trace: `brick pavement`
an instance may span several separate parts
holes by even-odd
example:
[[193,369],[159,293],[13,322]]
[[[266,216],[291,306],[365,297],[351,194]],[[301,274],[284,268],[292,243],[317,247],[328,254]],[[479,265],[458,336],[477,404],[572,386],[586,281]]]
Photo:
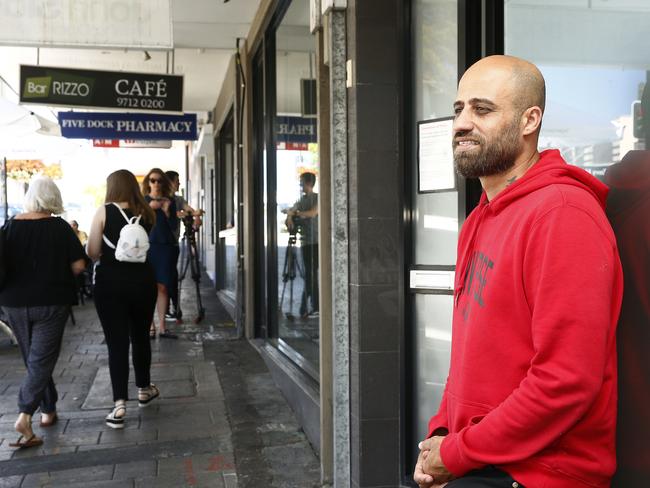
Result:
[[[220,487],[276,486],[280,487],[319,486],[318,461],[294,417],[259,356],[247,341],[235,340],[236,330],[210,289],[203,286],[202,295],[207,314],[202,323],[170,326],[180,335],[180,340],[157,339],[153,342],[152,381],[161,388],[161,397],[146,408],[139,408],[134,401],[128,401],[126,426],[123,430],[112,430],[105,425],[104,418],[112,405],[106,346],[92,303],[75,308],[76,325],[68,323],[54,377],[59,394],[59,424],[44,430],[38,426],[38,412],[33,425],[35,432],[45,440],[43,446],[22,450],[11,449],[8,444],[18,438],[13,429],[18,388],[25,372],[18,349],[12,346],[4,335],[0,335],[0,488],[63,487],[69,488]],[[193,317],[192,290],[183,290],[185,319]],[[130,397],[137,398],[135,385],[130,384]],[[227,387],[223,386],[221,376],[226,379]]]

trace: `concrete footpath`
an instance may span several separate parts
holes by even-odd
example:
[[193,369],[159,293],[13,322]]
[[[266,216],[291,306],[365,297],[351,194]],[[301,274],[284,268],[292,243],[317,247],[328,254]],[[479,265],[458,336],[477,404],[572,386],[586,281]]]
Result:
[[[37,412],[33,421],[34,432],[45,440],[43,446],[20,450],[8,446],[18,438],[13,428],[18,390],[25,371],[19,352],[0,331],[0,488],[63,487],[69,488],[220,487],[320,487],[319,462],[293,414],[256,350],[246,340],[236,340],[236,328],[210,289],[204,286],[201,293],[207,314],[199,325],[191,323],[196,314],[194,290],[188,286],[182,290],[185,325],[166,324],[179,335],[179,340],[157,338],[153,343],[152,381],[161,389],[161,397],[146,408],[139,408],[136,401],[128,401],[125,429],[113,430],[103,422],[112,405],[106,346],[92,302],[74,308],[75,324],[68,322],[54,378],[59,394],[59,422],[53,427],[39,428]],[[137,398],[136,386],[131,382],[130,397]]]

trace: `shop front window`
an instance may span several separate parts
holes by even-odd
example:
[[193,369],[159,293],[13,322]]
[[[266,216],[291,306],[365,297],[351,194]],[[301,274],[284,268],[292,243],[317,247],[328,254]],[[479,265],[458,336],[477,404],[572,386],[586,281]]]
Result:
[[276,216],[278,296],[277,321],[277,340],[280,348],[318,379],[319,338],[318,207],[319,175],[315,103],[316,43],[309,29],[309,2],[305,0],[293,0],[276,31],[275,40],[276,96],[276,113],[273,121],[276,165]]
[[[414,59],[413,74],[414,118],[410,129],[415,138],[412,142],[412,163],[413,247],[412,251],[413,263],[419,268],[453,275],[458,235],[458,192],[452,188],[435,192],[423,193],[418,192],[418,124],[451,116],[455,99],[458,70],[458,53],[457,0],[414,0],[413,5],[412,46]],[[415,460],[417,440],[421,440],[426,436],[428,420],[438,409],[449,368],[452,306],[453,298],[451,290],[446,293],[427,293],[419,290],[412,301],[413,341],[415,349],[413,367],[412,421],[411,434],[416,440],[411,446],[411,454]]]
[[227,118],[219,134],[219,155],[220,165],[219,170],[220,192],[220,211],[219,220],[220,230],[219,234],[220,242],[220,259],[221,285],[234,299],[236,291],[237,265],[237,231],[235,227],[235,206],[236,196],[235,192],[236,182],[234,168],[234,143],[233,139],[234,127],[232,111]]

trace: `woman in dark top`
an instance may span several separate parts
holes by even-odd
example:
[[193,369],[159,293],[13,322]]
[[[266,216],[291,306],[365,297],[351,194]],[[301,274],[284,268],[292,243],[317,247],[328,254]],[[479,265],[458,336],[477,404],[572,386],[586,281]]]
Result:
[[59,354],[65,324],[70,313],[70,306],[77,303],[75,275],[81,272],[85,265],[85,253],[71,227],[61,218],[51,215],[63,213],[62,200],[59,190],[50,178],[38,178],[32,182],[25,196],[24,208],[26,212],[7,222],[4,227],[5,239],[4,264],[6,271],[6,279],[0,295],[0,305],[16,336],[27,370],[27,375],[21,385],[18,399],[19,415],[14,427],[21,437],[11,447],[30,447],[42,444],[43,440],[35,436],[31,426],[32,415],[40,406],[41,414],[40,427],[49,427],[57,422],[56,404],[58,397],[52,376]]
[[[142,192],[145,196],[145,199],[156,213],[156,222],[150,234],[150,247],[148,257],[155,271],[158,292],[157,301],[157,309],[159,322],[160,337],[177,339],[176,335],[166,330],[165,323],[165,314],[167,310],[169,291],[175,289],[177,277],[176,268],[178,254],[176,249],[178,241],[176,237],[176,233],[179,223],[171,182],[162,170],[154,168],[147,174],[142,183]],[[155,338],[155,326],[152,320],[151,329],[151,336]]]
[[158,388],[150,382],[151,348],[148,335],[148,328],[152,320],[156,297],[156,288],[153,270],[149,262],[139,263],[117,261],[115,251],[105,242],[104,237],[114,245],[118,242],[121,230],[127,223],[122,211],[129,218],[140,215],[140,224],[148,231],[152,228],[155,218],[154,213],[144,200],[139,190],[138,184],[133,174],[126,170],[119,170],[108,176],[105,205],[98,209],[93,220],[88,241],[88,255],[94,260],[100,260],[96,270],[94,293],[96,309],[104,332],[109,356],[109,367],[115,406],[106,418],[106,424],[113,428],[123,428],[128,397],[129,362],[128,358],[129,346],[132,345],[132,358],[138,392],[139,406],[145,407],[160,394]]

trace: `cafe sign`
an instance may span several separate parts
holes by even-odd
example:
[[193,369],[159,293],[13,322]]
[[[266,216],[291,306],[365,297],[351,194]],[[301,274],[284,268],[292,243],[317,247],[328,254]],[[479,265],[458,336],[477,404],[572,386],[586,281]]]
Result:
[[145,73],[119,72],[46,67],[42,66],[20,65],[20,102],[43,105],[59,105],[71,107],[86,107],[117,108],[125,110],[138,111],[182,112],[183,76]]

